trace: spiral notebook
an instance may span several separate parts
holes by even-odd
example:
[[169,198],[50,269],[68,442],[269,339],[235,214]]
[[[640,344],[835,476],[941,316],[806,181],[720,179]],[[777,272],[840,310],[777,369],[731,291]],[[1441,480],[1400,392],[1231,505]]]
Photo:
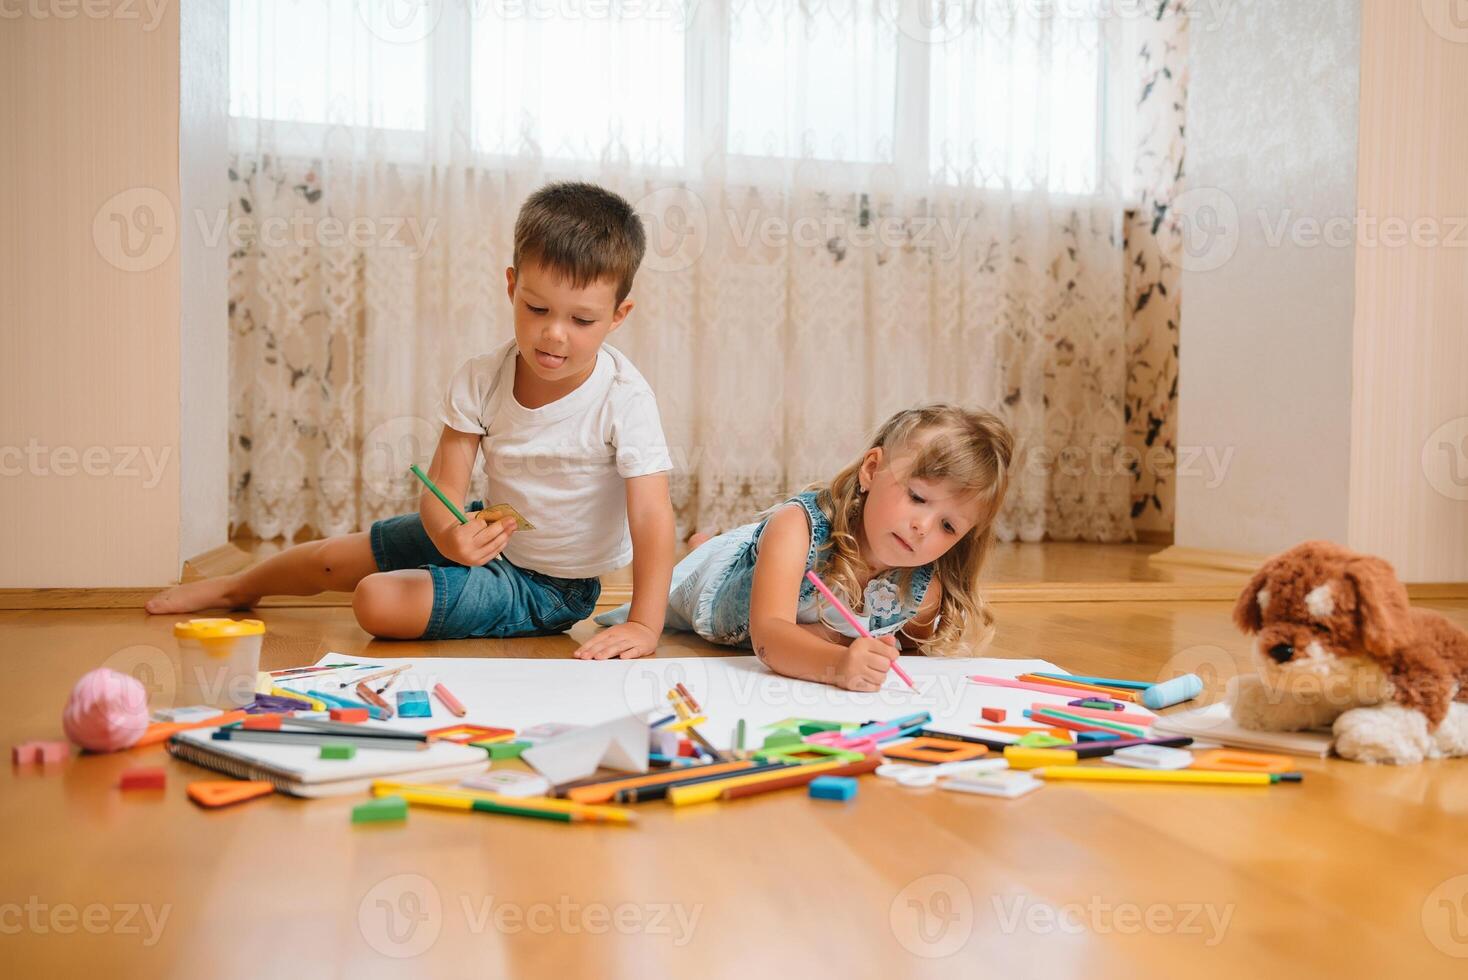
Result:
[[242,779],[270,781],[279,792],[301,797],[319,797],[366,792],[375,778],[393,778],[405,781],[431,781],[456,779],[482,772],[491,766],[485,749],[439,741],[418,752],[360,749],[351,760],[322,760],[319,745],[300,746],[253,742],[217,741],[212,738],[213,728],[178,733],[167,742],[168,751],[177,758]]

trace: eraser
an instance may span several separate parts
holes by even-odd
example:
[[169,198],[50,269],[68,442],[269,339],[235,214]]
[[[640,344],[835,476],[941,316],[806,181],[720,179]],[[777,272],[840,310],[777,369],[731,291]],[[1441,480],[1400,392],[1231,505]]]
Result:
[[1193,754],[1187,750],[1154,745],[1137,745],[1118,749],[1102,759],[1107,763],[1138,768],[1156,770],[1177,770],[1186,768],[1192,764]]
[[357,747],[353,744],[335,744],[329,743],[320,745],[320,758],[334,760],[349,760],[355,757]]
[[1042,781],[1025,772],[1001,771],[997,772],[957,776],[939,782],[940,788],[952,791],[1006,798],[1013,798],[1024,795],[1041,787]]
[[64,741],[40,741],[31,743],[39,755],[38,761],[44,764],[55,764],[67,760],[70,755],[70,744]]
[[486,791],[513,797],[529,797],[549,794],[551,787],[549,781],[537,774],[513,769],[502,769],[467,777],[461,781],[460,785],[466,788]]
[[349,723],[361,723],[367,721],[369,717],[368,709],[362,708],[335,707],[330,709],[329,714],[330,720]]
[[1141,699],[1144,706],[1152,710],[1156,710],[1196,698],[1203,691],[1203,683],[1196,674],[1188,673],[1150,687],[1143,692]]
[[406,690],[397,692],[397,706],[399,718],[419,718],[432,716],[432,711],[428,693],[422,690]]
[[1076,736],[1077,742],[1092,742],[1114,740],[1118,740],[1123,737],[1118,733],[1108,732],[1078,732]]
[[994,707],[987,707],[982,709],[981,714],[982,719],[989,722],[997,723],[1001,723],[1005,721],[1007,714],[1006,709]]
[[124,790],[151,789],[161,789],[165,788],[166,776],[164,769],[160,767],[148,767],[131,769],[123,772],[118,783],[119,789]]
[[400,796],[384,796],[353,807],[351,814],[351,823],[386,822],[407,820],[408,803]]
[[811,781],[808,788],[809,796],[814,799],[825,799],[845,802],[851,800],[857,794],[857,781],[854,777],[820,776]]
[[13,764],[32,764],[41,762],[38,743],[32,742],[25,742],[12,747],[12,758]]
[[519,758],[524,751],[531,747],[529,742],[518,741],[505,741],[481,744],[487,750],[491,760],[503,760]]
[[259,731],[277,731],[281,729],[282,715],[271,713],[271,714],[249,715],[242,721],[242,728],[246,730]]

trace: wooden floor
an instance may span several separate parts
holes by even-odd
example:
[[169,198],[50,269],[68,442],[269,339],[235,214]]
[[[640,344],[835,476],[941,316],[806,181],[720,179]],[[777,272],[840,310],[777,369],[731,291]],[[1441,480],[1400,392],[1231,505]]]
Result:
[[[681,811],[649,803],[639,827],[607,829],[416,811],[404,826],[350,827],[351,798],[309,802],[277,797],[205,813],[185,800],[185,783],[206,774],[154,750],[74,759],[52,772],[13,767],[0,780],[0,954],[8,975],[416,975],[550,977],[773,976],[869,977],[1462,976],[1468,934],[1468,762],[1441,762],[1407,769],[1371,768],[1335,760],[1302,762],[1304,785],[1263,789],[1139,786],[1054,786],[1012,802],[864,781],[854,804],[817,804],[798,791]],[[1171,663],[1197,668],[1217,689],[1246,645],[1229,623],[1227,602],[1000,603],[996,656],[1043,657],[1076,671],[1149,678]],[[7,742],[59,736],[59,710],[75,677],[104,662],[143,674],[172,669],[171,621],[128,610],[0,612],[0,656],[8,694],[0,725]],[[343,608],[266,608],[265,668],[307,664],[328,651],[403,656],[565,657],[593,627],[583,622],[569,636],[525,641],[371,642]],[[161,795],[120,794],[113,786],[125,767],[166,764],[170,783]],[[726,653],[687,637],[668,637],[659,657]],[[1425,602],[1468,626],[1468,601]]]

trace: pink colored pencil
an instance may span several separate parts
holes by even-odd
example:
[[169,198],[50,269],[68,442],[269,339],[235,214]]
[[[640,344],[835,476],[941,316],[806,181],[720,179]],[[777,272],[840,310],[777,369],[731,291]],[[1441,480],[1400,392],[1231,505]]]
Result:
[[466,714],[466,710],[456,697],[440,682],[434,687],[433,692],[455,716],[463,718]]
[[1077,695],[1075,688],[1055,686],[1031,682],[1025,682],[996,677],[981,675],[970,675],[970,680],[983,685],[997,687],[1060,695],[1075,699]]
[[[806,577],[833,606],[840,615],[864,638],[872,638],[872,635],[812,570],[806,572]],[[917,690],[912,680],[894,658],[891,664],[891,668],[913,691]]]
[[1038,703],[1031,703],[1031,710],[1048,710],[1052,709],[1064,711],[1070,714],[1102,720],[1149,727],[1156,723],[1157,718],[1133,713],[1061,705]]

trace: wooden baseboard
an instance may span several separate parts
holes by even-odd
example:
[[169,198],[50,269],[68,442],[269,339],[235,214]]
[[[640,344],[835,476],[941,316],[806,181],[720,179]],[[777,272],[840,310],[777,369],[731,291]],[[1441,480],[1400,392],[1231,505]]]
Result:
[[1241,573],[1252,575],[1268,556],[1239,552],[1195,548],[1172,545],[1147,557],[1149,563],[1203,568]]
[[181,584],[216,576],[233,574],[249,566],[255,559],[247,552],[231,541],[185,561],[180,578]]

